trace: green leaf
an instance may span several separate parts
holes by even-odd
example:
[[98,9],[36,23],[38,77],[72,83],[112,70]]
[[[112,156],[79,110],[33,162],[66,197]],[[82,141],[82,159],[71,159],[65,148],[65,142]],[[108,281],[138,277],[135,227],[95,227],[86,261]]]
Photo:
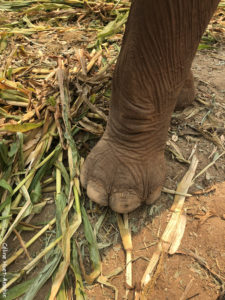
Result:
[[63,211],[66,206],[67,199],[64,193],[60,192],[62,193],[57,194],[56,197],[55,201],[56,207],[56,237],[58,237],[62,234],[61,225],[61,218]]
[[33,3],[33,1],[9,1],[5,2],[1,1],[0,8],[0,10],[4,10],[2,11],[8,10],[8,11],[21,8],[29,5]]
[[0,299],[3,300],[9,300],[18,299],[18,297],[22,296],[30,287],[33,284],[34,280],[35,279],[31,279],[23,282],[15,286],[9,290],[7,290],[6,297],[3,297],[3,295],[0,296]]
[[218,159],[219,155],[219,154],[220,153],[216,152],[213,157],[213,160],[211,161],[216,161]]
[[70,266],[74,273],[75,278],[76,282],[75,289],[76,300],[85,300],[86,298],[86,297],[82,280],[82,278],[79,263],[77,250],[76,245],[74,239],[72,241],[72,249]]
[[93,232],[96,239],[99,230],[104,220],[105,216],[107,212],[107,210],[105,210],[103,214],[101,214],[94,226],[94,230]]
[[54,154],[48,162],[47,162],[37,171],[35,176],[29,188],[29,192],[31,192],[35,187],[38,181],[41,181],[42,177],[50,170],[52,166],[58,158],[58,156],[61,150],[60,146],[58,146],[55,148],[55,152]]
[[20,91],[13,89],[3,89],[5,90],[0,90],[0,97],[4,99],[5,100],[17,101],[19,102],[28,103],[29,101],[29,100],[28,96],[24,93]]
[[17,133],[17,138],[19,143],[18,158],[18,162],[19,170],[22,171],[24,170],[24,159],[23,148],[23,144],[24,138],[22,133],[20,132]]
[[0,141],[0,167],[1,167],[0,169],[3,171],[8,167],[10,166],[13,160],[8,157],[8,146],[4,143],[4,139],[1,143]]
[[[39,214],[46,205],[47,203],[47,201],[45,200],[41,202],[34,205],[31,202],[30,204],[24,213],[22,217],[22,219],[23,219],[31,214]],[[12,208],[12,212],[16,214],[18,214],[22,207]]]
[[208,49],[212,49],[215,48],[211,45],[203,44],[199,44],[198,49],[199,50]]
[[33,300],[39,290],[52,275],[55,270],[57,267],[61,259],[62,255],[60,251],[58,249],[57,251],[53,250],[52,249],[52,253],[54,253],[53,259],[52,257],[50,261],[42,270],[41,270],[34,280],[31,287],[30,288],[26,293],[26,294],[23,299],[24,300]]
[[10,193],[11,195],[13,191],[11,186],[8,184],[6,180],[2,179],[0,181],[0,187],[4,188],[4,189],[9,191]]
[[33,204],[38,203],[41,198],[41,186],[40,181],[38,181],[35,187],[32,191],[30,195],[31,201]]
[[0,133],[1,131],[12,132],[27,132],[27,131],[35,129],[42,126],[44,123],[44,121],[42,121],[38,123],[31,123],[15,124],[6,124],[1,126],[0,129]]
[[0,217],[0,220],[4,220],[12,217],[12,215],[7,215],[9,216]]
[[19,116],[14,115],[7,113],[7,111],[2,108],[0,108],[0,115],[2,115],[6,118],[13,119],[19,121],[21,120],[21,117]]
[[10,145],[10,152],[9,150],[8,155],[10,158],[15,156],[19,148],[19,144],[18,141],[15,142]]
[[66,292],[67,289],[66,288],[65,280],[64,280],[61,285],[59,290],[55,298],[57,300],[67,300],[68,298]]
[[11,196],[8,196],[4,202],[0,204],[0,212],[9,204],[11,203]]
[[100,256],[96,240],[90,223],[88,217],[88,216],[83,206],[81,206],[82,217],[84,228],[84,230],[85,236],[89,244],[90,260],[91,258],[92,265],[94,269],[98,269],[99,268],[101,263]]
[[126,12],[124,15],[120,14],[119,13],[115,20],[108,23],[98,35],[98,39],[101,44],[107,36],[108,37],[111,36],[115,34],[119,31],[122,26],[127,20],[129,12]]
[[68,196],[70,184],[70,180],[69,175],[65,167],[62,162],[56,161],[55,163],[56,169],[57,167],[60,171],[62,175],[66,185],[65,188],[65,194]]
[[[10,220],[10,218],[5,218],[7,219],[3,219],[1,223],[1,228],[0,239],[0,243],[1,245],[1,240],[2,240],[8,228]],[[11,203],[11,201],[7,201],[7,203],[4,207],[3,211],[2,212],[2,217],[4,217],[10,215]],[[11,195],[10,198],[11,200]]]

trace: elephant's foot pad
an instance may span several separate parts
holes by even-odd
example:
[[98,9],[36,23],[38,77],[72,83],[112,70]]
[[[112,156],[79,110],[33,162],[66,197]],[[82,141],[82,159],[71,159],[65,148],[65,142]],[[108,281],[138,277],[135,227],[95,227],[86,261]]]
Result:
[[81,170],[81,183],[87,190],[88,197],[93,201],[103,206],[110,206],[111,209],[119,213],[125,213],[133,211],[143,203],[150,204],[154,202],[160,195],[165,174],[165,170],[163,154],[154,155],[146,154],[144,159],[134,153],[137,153],[131,149],[121,149],[119,145],[109,141],[105,134],[88,156]]

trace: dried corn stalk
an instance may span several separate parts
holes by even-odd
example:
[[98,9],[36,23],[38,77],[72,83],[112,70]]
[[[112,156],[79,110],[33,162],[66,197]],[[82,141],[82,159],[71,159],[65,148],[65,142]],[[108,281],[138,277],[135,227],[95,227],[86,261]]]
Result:
[[[186,217],[182,214],[185,196],[179,195],[175,195],[174,202],[171,208],[172,214],[169,222],[162,236],[157,248],[152,257],[148,265],[143,277],[141,281],[141,292],[136,292],[136,296],[135,299],[147,299],[147,295],[154,283],[159,274],[164,257],[164,253],[174,254],[177,250],[179,246],[184,233],[186,222]],[[185,194],[187,193],[189,188],[192,184],[192,180],[194,176],[198,162],[199,161],[194,155],[189,169],[179,184],[178,183],[177,192]]]

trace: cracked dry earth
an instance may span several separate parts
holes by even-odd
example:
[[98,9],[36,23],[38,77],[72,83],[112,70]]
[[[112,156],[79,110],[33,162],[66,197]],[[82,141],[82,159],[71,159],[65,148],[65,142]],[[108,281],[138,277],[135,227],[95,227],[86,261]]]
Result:
[[[152,300],[178,300],[182,299],[207,300],[225,299],[219,297],[225,278],[225,181],[225,161],[224,156],[197,179],[189,191],[194,196],[186,199],[185,210],[187,217],[187,224],[184,236],[178,252],[174,255],[167,257],[161,267],[160,274],[153,289],[147,299]],[[225,56],[224,47],[213,51],[201,51],[197,54],[192,67],[195,79],[197,93],[196,100],[193,105],[180,112],[175,112],[171,121],[168,139],[174,141],[179,149],[186,160],[197,143],[197,155],[200,161],[197,170],[197,174],[214,159],[217,152],[221,153],[224,146],[225,134]],[[137,286],[156,247],[157,242],[162,234],[168,221],[169,211],[172,201],[172,196],[164,193],[153,207],[145,206],[128,215],[133,237],[133,284]],[[109,282],[117,288],[119,292],[118,299],[125,299],[125,255],[121,241],[114,239],[114,245],[102,255],[103,262],[102,274],[107,276],[122,266],[124,270],[119,274],[110,278]],[[167,178],[164,186],[176,190],[176,185],[186,172],[188,165],[178,161],[168,148],[166,152],[167,164]],[[114,293],[112,289],[98,284],[91,286],[85,286],[89,300],[114,299]],[[131,289],[128,299],[134,299],[134,293]]]

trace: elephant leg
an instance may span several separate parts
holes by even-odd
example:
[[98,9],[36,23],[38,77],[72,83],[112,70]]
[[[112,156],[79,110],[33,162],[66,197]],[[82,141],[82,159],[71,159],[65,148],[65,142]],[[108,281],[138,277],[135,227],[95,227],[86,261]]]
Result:
[[194,79],[192,71],[190,71],[187,77],[184,82],[184,84],[177,98],[176,105],[175,109],[182,109],[189,105],[193,102],[195,98],[195,94]]
[[90,199],[102,205],[109,206],[114,210],[120,213],[124,213],[132,211],[143,203],[151,204],[159,197],[165,176],[164,152],[171,115],[175,107],[179,95],[190,71],[192,62],[202,35],[217,5],[220,0],[162,0],[158,1],[152,0],[133,0],[120,53],[115,70],[112,85],[112,94],[109,118],[106,130],[103,136],[88,156],[81,170],[81,181]]

